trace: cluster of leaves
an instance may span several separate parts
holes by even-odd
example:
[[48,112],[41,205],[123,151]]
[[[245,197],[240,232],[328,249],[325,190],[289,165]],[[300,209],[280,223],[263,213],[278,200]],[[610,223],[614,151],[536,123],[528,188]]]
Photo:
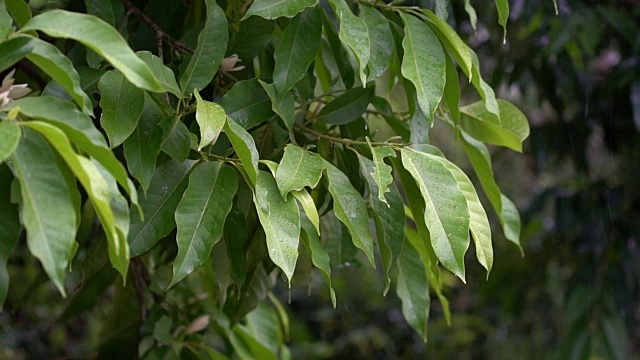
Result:
[[[114,314],[104,326],[100,352],[159,354],[173,351],[213,357],[221,347],[245,357],[270,358],[286,354],[287,315],[273,295],[270,306],[263,302],[282,272],[290,287],[300,252],[321,272],[336,303],[331,284],[331,268],[358,262],[358,248],[374,268],[377,252],[383,269],[386,294],[394,278],[406,321],[426,339],[431,290],[447,308],[442,292],[441,267],[465,281],[464,257],[473,239],[478,262],[489,272],[494,261],[488,217],[470,178],[429,141],[429,131],[436,119],[452,128],[502,226],[506,238],[519,245],[520,219],[516,208],[495,183],[487,143],[520,151],[529,131],[527,120],[514,105],[496,98],[493,89],[481,78],[478,57],[448,24],[442,2],[435,12],[423,8],[362,1],[318,0],[193,1],[188,7],[181,1],[84,1],[74,5],[82,11],[48,10],[34,16],[24,0],[0,0],[0,71],[27,64],[34,76],[51,79],[37,95],[19,98],[8,92],[0,110],[0,216],[0,301],[4,301],[10,284],[6,264],[24,231],[27,247],[63,296],[71,285],[64,279],[74,262],[80,266],[81,277],[64,315],[68,318],[91,307],[115,281]],[[459,71],[477,91],[480,101],[461,107]],[[369,125],[373,118],[382,119],[394,135],[385,141]],[[508,2],[497,0],[500,24],[507,24]]]

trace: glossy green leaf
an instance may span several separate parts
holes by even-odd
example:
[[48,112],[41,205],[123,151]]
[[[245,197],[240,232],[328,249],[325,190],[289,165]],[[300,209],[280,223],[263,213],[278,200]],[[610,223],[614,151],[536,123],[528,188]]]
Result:
[[25,0],[6,0],[6,7],[8,11],[15,20],[18,26],[22,27],[26,23],[32,18],[32,14],[31,10],[29,6]]
[[396,289],[398,296],[402,301],[402,313],[408,324],[420,334],[425,342],[427,341],[427,329],[430,307],[429,284],[425,268],[418,253],[414,250],[412,246],[404,246],[397,262],[398,271],[397,276],[397,287]]
[[512,104],[503,100],[498,100],[500,111],[500,117],[497,119],[490,114],[483,102],[478,102],[460,108],[461,116],[460,126],[470,135],[479,140],[496,145],[505,146],[519,152],[522,152],[522,142],[529,136],[529,125],[527,120],[523,113],[516,107]]
[[435,112],[441,100],[444,90],[446,78],[446,63],[444,51],[435,33],[424,22],[412,15],[400,14],[405,24],[405,35],[403,41],[404,56],[401,69],[402,75],[415,86],[418,103],[421,111],[432,124]]
[[272,104],[272,109],[283,121],[288,131],[293,131],[293,127],[295,122],[295,104],[292,92],[288,91],[281,95],[278,94],[273,84],[267,84],[260,80],[258,80],[271,100]]
[[[6,41],[2,42],[2,46],[0,46],[0,71],[4,71],[16,63],[25,56],[32,50],[34,45],[31,41],[31,39],[25,36],[20,36],[18,37],[14,37]],[[0,39],[2,39],[2,30],[0,27]]]
[[161,149],[163,151],[176,161],[181,162],[186,160],[190,151],[190,133],[188,129],[178,116],[170,116],[161,120],[157,125],[162,128],[163,133]]
[[45,271],[61,293],[65,294],[64,278],[69,264],[69,255],[75,243],[76,227],[76,210],[73,205],[72,196],[65,182],[64,176],[58,167],[53,150],[40,135],[28,129],[25,129],[19,146],[13,154],[11,158],[14,168],[14,172],[20,183],[21,201],[21,220],[27,232],[27,245],[31,253],[40,260]]
[[322,29],[322,16],[318,7],[309,7],[292,19],[286,28],[278,45],[275,50],[275,66],[273,72],[273,80],[277,94],[283,95],[305,76],[310,65],[315,58],[320,46],[321,33]]
[[175,212],[175,221],[177,225],[177,235],[178,253],[173,265],[173,278],[170,285],[171,287],[192,272],[209,258],[212,248],[222,237],[225,220],[231,208],[233,198],[237,190],[238,179],[234,169],[219,162],[200,163],[189,175],[189,184]]
[[252,186],[256,186],[257,176],[259,155],[254,141],[250,134],[237,123],[234,121],[229,119],[224,127],[225,132],[243,165],[250,182]]
[[305,9],[305,8],[315,6],[319,0],[255,0],[245,15],[245,18],[255,15],[271,20],[274,20],[280,17],[293,17],[297,14]]
[[507,23],[509,16],[509,5],[508,0],[495,0],[496,5],[498,14],[498,23],[503,27],[504,31],[503,39],[503,43],[506,43]]
[[304,211],[308,220],[312,223],[315,228],[318,235],[320,235],[320,221],[318,211],[315,204],[313,199],[306,189],[295,191],[291,192],[294,196]]
[[466,199],[452,173],[443,164],[437,156],[404,148],[402,152],[402,162],[404,166],[411,174],[418,185],[425,203],[424,219],[430,234],[431,240],[435,253],[445,268],[451,271],[463,281],[465,277],[464,256],[469,245],[469,211]]
[[312,189],[316,187],[321,178],[325,166],[322,158],[303,149],[298,146],[289,143],[284,150],[284,155],[281,161],[275,176],[278,187],[283,198],[286,199],[287,195],[290,191],[301,190],[307,187]]
[[144,220],[135,212],[131,212],[131,222],[128,237],[132,257],[138,256],[151,248],[161,239],[169,234],[176,226],[174,215],[176,209],[188,184],[188,177],[196,161],[187,160],[181,163],[171,160],[161,165],[157,168],[146,195],[140,204],[144,214]]
[[157,82],[148,66],[136,56],[116,29],[94,16],[62,10],[52,10],[40,14],[32,18],[20,31],[39,30],[52,37],[69,38],[77,41],[88,47],[106,59],[128,79],[135,86],[154,92],[162,92],[162,86]]
[[366,110],[374,95],[374,90],[372,87],[368,88],[357,87],[346,91],[323,107],[316,118],[317,120],[321,120],[328,124],[335,125],[343,125],[352,122],[360,117]]
[[249,129],[273,117],[272,105],[269,97],[256,78],[249,80],[237,82],[223,97],[218,104],[223,107],[228,117],[229,117],[246,129]]
[[2,163],[14,152],[20,141],[21,135],[21,131],[18,125],[14,122],[4,121],[0,121],[0,164]]
[[458,73],[456,68],[449,56],[446,56],[446,81],[444,91],[444,102],[451,115],[455,123],[457,124],[460,117],[459,103],[460,99],[460,90]]
[[298,254],[298,247],[300,231],[300,217],[298,207],[296,203],[293,199],[293,195],[289,195],[286,200],[282,198],[275,180],[271,174],[259,170],[255,190],[254,201],[259,218],[266,235],[266,239],[269,256],[275,265],[282,269],[290,283],[294,272]]
[[99,87],[101,94],[100,105],[102,109],[102,115],[100,121],[102,127],[105,131],[109,139],[111,148],[115,148],[121,144],[132,134],[136,127],[143,110],[145,99],[144,91],[131,84],[120,71],[114,70],[104,74],[99,83]]
[[204,27],[198,37],[198,44],[185,70],[180,76],[180,84],[184,94],[188,94],[194,91],[194,89],[201,90],[211,82],[221,64],[224,57],[228,41],[228,28],[226,16],[224,12],[217,4],[215,0],[205,0],[207,11],[207,15]]
[[514,203],[506,196],[502,194],[501,196],[502,208],[500,215],[500,217],[504,233],[506,238],[517,246],[520,250],[521,254],[524,254],[520,241],[521,231],[521,221],[519,213]]
[[13,252],[13,250],[19,239],[21,227],[19,219],[17,207],[11,203],[11,184],[14,178],[9,168],[6,164],[0,164],[0,217],[2,220],[0,223],[0,311],[6,298],[9,286],[9,274],[7,270],[7,263],[9,258]]
[[369,7],[364,6],[360,8],[360,15],[367,27],[370,40],[370,57],[368,65],[369,71],[369,80],[375,79],[381,76],[389,66],[395,45],[393,35],[387,19],[378,11]]
[[466,13],[468,14],[470,23],[473,30],[476,32],[477,22],[477,14],[475,9],[471,4],[470,0],[464,0],[464,8]]
[[353,14],[345,0],[329,0],[330,3],[340,23],[339,37],[342,42],[352,50],[358,63],[360,79],[363,86],[366,86],[367,77],[365,70],[369,62],[370,56],[370,39],[367,26],[363,20]]
[[169,92],[181,98],[182,94],[174,73],[171,69],[164,65],[163,60],[148,51],[138,51],[136,54],[149,68],[165,92]]
[[240,60],[244,63],[248,63],[265,50],[271,39],[272,34],[275,27],[275,21],[268,20],[260,17],[255,16],[248,18],[244,18],[240,23],[239,31],[232,37],[234,45],[227,52],[227,54],[237,54]]
[[301,222],[303,232],[301,235],[301,239],[303,244],[308,250],[311,255],[311,259],[314,266],[318,268],[329,288],[332,304],[335,310],[336,304],[336,295],[331,283],[331,274],[330,259],[328,254],[321,244],[319,236],[315,230],[313,225],[306,216],[303,216]]
[[336,216],[349,230],[354,245],[365,253],[372,267],[376,268],[374,259],[373,246],[373,240],[369,228],[369,216],[363,198],[353,186],[346,175],[332,164],[325,160],[326,169],[325,169],[329,187],[334,203],[334,211]]
[[226,115],[224,109],[216,103],[203,100],[197,90],[194,93],[197,101],[196,120],[200,128],[201,135],[198,150],[200,150],[204,147],[215,143],[223,128],[226,122]]

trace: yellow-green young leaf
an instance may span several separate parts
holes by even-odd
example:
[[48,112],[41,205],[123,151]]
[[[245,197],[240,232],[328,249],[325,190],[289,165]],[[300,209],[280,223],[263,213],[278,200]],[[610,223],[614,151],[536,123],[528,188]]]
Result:
[[0,121],[0,164],[2,163],[14,152],[20,141],[21,135],[21,131],[19,127],[16,123],[7,121]]
[[225,220],[231,208],[238,185],[237,175],[234,169],[219,162],[200,163],[193,171],[189,177],[189,184],[175,212],[175,219],[177,226],[177,235],[178,253],[173,265],[173,278],[170,287],[180,281],[208,259],[214,246],[220,239],[223,233]]
[[286,28],[278,45],[275,50],[275,66],[273,72],[273,80],[277,94],[282,96],[292,88],[298,82],[305,76],[311,63],[315,58],[320,46],[322,27],[322,15],[318,7],[311,7],[306,9],[291,20],[289,24]]
[[315,228],[318,235],[320,235],[320,221],[318,212],[315,204],[312,198],[305,188],[304,190],[293,191],[291,192],[294,196],[304,211],[308,220],[312,223]]
[[136,127],[143,110],[145,98],[144,91],[138,88],[126,80],[122,73],[116,70],[112,70],[105,73],[99,82],[99,87],[101,94],[100,105],[102,109],[102,113],[100,121],[102,127],[108,135],[111,148],[115,148],[121,144],[132,134]]
[[35,16],[20,29],[21,33],[32,30],[41,31],[52,37],[69,38],[77,41],[88,47],[109,61],[113,66],[124,74],[129,81],[137,87],[154,92],[159,92],[163,91],[162,87],[154,77],[152,72],[144,62],[138,58],[128,45],[125,39],[119,34],[117,30],[102,20],[94,16],[62,10],[51,10]]
[[65,294],[64,280],[69,262],[69,256],[74,245],[76,232],[76,210],[73,205],[72,196],[62,173],[57,164],[54,151],[40,135],[29,129],[23,129],[23,136],[18,147],[11,157],[14,172],[19,181],[21,197],[20,205],[22,222],[27,232],[27,245],[31,253],[40,260],[45,271],[61,293]]
[[274,20],[280,17],[287,17],[291,18],[308,7],[315,6],[319,0],[255,0],[250,7],[244,17],[245,18],[255,15],[271,20]]
[[308,250],[311,255],[311,259],[314,266],[318,268],[329,288],[332,304],[335,310],[336,304],[336,296],[331,284],[331,274],[330,259],[328,254],[322,246],[318,234],[314,230],[314,226],[306,216],[302,216],[301,225],[303,229],[301,239],[303,244]]
[[316,120],[321,120],[332,125],[343,125],[354,121],[360,117],[366,110],[374,95],[374,87],[367,88],[357,87],[346,91],[323,107],[316,118]]
[[290,191],[301,190],[307,187],[312,189],[316,187],[321,178],[325,166],[322,158],[303,149],[296,145],[288,144],[284,150],[284,155],[279,165],[275,176],[278,187],[283,198],[286,199],[287,195]]
[[388,165],[384,163],[384,157],[395,157],[396,155],[395,151],[390,147],[386,146],[379,146],[373,147],[367,137],[367,141],[371,150],[373,165],[373,171],[369,174],[375,182],[377,186],[377,195],[379,200],[390,206],[385,197],[385,193],[389,192],[389,185],[393,183],[392,168]]
[[475,34],[476,31],[477,23],[477,14],[475,9],[471,4],[470,0],[464,0],[464,6],[465,10],[469,17],[470,23]]
[[161,85],[163,87],[163,91],[171,93],[178,97],[182,97],[182,93],[177,83],[174,72],[164,64],[162,60],[148,51],[140,51],[135,54],[144,61],[151,71],[156,79]]
[[402,313],[408,324],[422,336],[424,342],[427,342],[427,329],[430,306],[429,283],[425,267],[419,255],[410,244],[403,247],[397,262],[398,269],[396,290],[398,295],[402,302]]
[[329,0],[330,3],[340,23],[339,38],[345,44],[352,50],[359,65],[359,73],[362,86],[366,86],[367,77],[365,70],[368,64],[370,57],[370,39],[367,26],[363,20],[353,14],[345,0]]
[[224,109],[228,117],[232,119],[245,129],[249,129],[273,117],[272,103],[269,97],[257,79],[242,81],[237,82],[222,98],[219,103]]
[[11,184],[14,178],[9,168],[6,164],[0,164],[0,219],[3,219],[0,223],[0,311],[6,298],[9,285],[9,274],[6,267],[9,258],[13,252],[13,250],[19,239],[21,228],[19,219],[17,206],[11,203]]
[[259,156],[254,140],[248,132],[242,128],[239,124],[229,118],[224,127],[224,130],[232,145],[238,157],[241,161],[250,183],[252,186],[256,186]]
[[405,34],[403,42],[404,55],[401,68],[402,75],[410,81],[415,86],[418,103],[421,111],[432,124],[435,111],[442,98],[446,79],[446,63],[444,51],[435,33],[422,21],[414,16],[406,14],[400,14],[405,24]]
[[272,109],[283,121],[288,131],[293,131],[293,127],[295,122],[295,105],[292,92],[288,91],[281,95],[278,94],[274,84],[268,84],[260,80],[258,80],[271,100],[272,104]]
[[161,120],[158,125],[163,131],[161,150],[178,162],[182,162],[186,160],[190,151],[190,132],[179,116],[172,115]]
[[300,217],[298,207],[296,203],[293,199],[293,195],[289,194],[286,202],[280,194],[275,180],[271,174],[263,171],[258,171],[257,178],[253,199],[260,222],[265,232],[268,251],[270,257],[274,264],[281,268],[290,283],[295,267],[298,255],[298,249],[300,230]]
[[369,7],[364,6],[360,8],[360,15],[367,27],[370,40],[370,57],[368,65],[369,71],[369,75],[368,80],[373,80],[381,76],[387,69],[391,61],[391,57],[395,46],[394,41],[393,34],[386,18],[378,11]]
[[8,11],[15,20],[18,26],[22,26],[30,20],[32,16],[31,10],[28,4],[23,0],[6,0],[6,7]]
[[205,0],[207,9],[207,16],[204,27],[198,37],[198,44],[186,68],[180,77],[180,84],[184,94],[188,94],[194,91],[194,89],[201,90],[209,84],[217,72],[224,57],[228,41],[228,28],[226,16],[224,12],[217,4],[215,0]]
[[376,268],[373,250],[373,240],[369,228],[369,218],[365,203],[359,192],[353,187],[346,175],[332,164],[324,160],[326,168],[325,170],[329,185],[329,192],[331,193],[334,203],[334,211],[336,216],[349,230],[354,245],[365,253],[372,267]]
[[503,26],[504,32],[503,39],[503,43],[506,43],[507,23],[509,16],[509,5],[508,0],[495,0],[496,5],[498,14],[498,23]]
[[455,178],[447,168],[443,165],[437,156],[404,148],[402,152],[402,163],[416,181],[425,202],[425,208],[424,215],[425,223],[429,231],[434,251],[442,265],[464,281],[465,277],[464,257],[469,245],[469,211],[466,200]]
[[151,248],[162,238],[168,235],[176,226],[174,215],[176,209],[188,184],[188,177],[196,161],[188,160],[181,163],[171,160],[158,167],[148,189],[146,196],[140,204],[144,214],[144,220],[135,212],[131,212],[131,222],[128,237],[132,257],[138,256]]
[[522,143],[528,136],[530,131],[528,121],[522,112],[512,104],[503,100],[498,100],[500,111],[500,117],[496,118],[491,115],[483,102],[477,102],[460,108],[461,114],[461,120],[459,125],[470,135],[475,138],[484,142],[496,145],[505,146],[519,152],[522,152]]
[[197,90],[194,93],[197,100],[196,120],[200,128],[201,137],[198,151],[204,147],[215,143],[226,122],[226,115],[224,109],[216,103],[203,100]]

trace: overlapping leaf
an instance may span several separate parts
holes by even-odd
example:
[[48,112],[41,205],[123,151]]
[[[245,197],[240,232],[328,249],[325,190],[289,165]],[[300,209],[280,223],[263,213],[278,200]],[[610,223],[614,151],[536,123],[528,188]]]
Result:
[[363,20],[353,14],[345,0],[329,0],[330,3],[340,23],[339,38],[345,44],[353,51],[359,66],[359,73],[362,86],[366,85],[367,76],[365,70],[369,62],[370,56],[370,38],[368,32],[367,26]]
[[179,97],[183,95],[177,83],[175,75],[171,69],[164,65],[163,60],[148,51],[140,51],[136,53],[138,57],[144,61],[162,87],[164,91],[169,92]]
[[292,92],[288,91],[281,95],[278,94],[274,84],[268,84],[260,80],[259,81],[271,100],[272,104],[272,109],[283,121],[288,131],[293,131],[293,127],[295,122],[295,105]]
[[201,137],[200,138],[199,150],[206,146],[214,144],[221,132],[226,122],[226,115],[224,109],[216,103],[203,100],[197,90],[194,93],[197,101],[196,120],[200,128]]
[[304,245],[308,250],[310,252],[313,265],[319,269],[329,288],[332,305],[336,308],[336,296],[331,284],[331,274],[330,259],[328,254],[322,246],[320,242],[320,239],[313,226],[307,217],[302,217],[301,225],[303,229],[301,239]]
[[132,134],[136,127],[144,106],[144,91],[127,81],[121,72],[114,70],[104,74],[99,83],[101,94],[100,105],[102,109],[102,115],[100,121],[102,127],[106,132],[110,142],[111,147],[114,148],[121,144]]
[[255,187],[257,179],[258,165],[259,155],[253,139],[249,133],[233,120],[228,120],[224,127],[225,132],[236,152],[244,167],[244,169],[251,184]]
[[498,100],[500,111],[500,117],[496,118],[490,114],[483,102],[478,102],[460,108],[461,114],[460,126],[470,135],[477,139],[490,144],[505,146],[517,151],[522,151],[522,144],[529,134],[529,127],[527,119],[519,109],[509,102],[502,100]]
[[255,15],[271,20],[281,17],[292,17],[305,9],[305,8],[315,6],[319,0],[255,0],[245,15],[245,18]]
[[0,223],[0,310],[6,298],[9,286],[9,274],[6,267],[9,258],[13,252],[13,250],[19,239],[21,227],[18,214],[17,207],[11,203],[11,184],[13,177],[10,170],[6,164],[0,164],[0,218],[3,219]]
[[397,292],[398,296],[402,301],[402,312],[404,317],[412,328],[420,334],[426,343],[427,337],[427,329],[430,307],[429,284],[425,268],[417,252],[409,245],[403,247],[401,254],[397,262],[398,271],[397,276]]
[[178,116],[172,115],[174,116],[169,116],[161,120],[158,125],[162,130],[163,134],[162,139],[161,150],[167,154],[176,161],[181,162],[185,161],[189,155],[191,138],[190,140],[190,133],[188,129]]
[[16,123],[12,122],[4,121],[0,121],[0,164],[2,163],[14,152],[20,141],[21,135],[21,131],[19,127]]
[[232,119],[246,129],[249,129],[273,117],[272,105],[269,97],[257,79],[242,81],[236,83],[228,93],[219,101],[219,105],[223,107],[228,117]]
[[282,197],[286,199],[289,192],[297,190],[301,190],[306,187],[315,188],[320,180],[325,166],[322,158],[303,149],[295,145],[290,144],[285,147],[284,154],[276,173],[275,178]]
[[366,110],[374,95],[374,88],[368,88],[356,87],[346,91],[323,107],[316,118],[318,120],[322,120],[328,124],[337,125],[343,125],[354,121],[360,117]]
[[394,47],[394,39],[387,19],[378,11],[368,7],[360,7],[360,16],[364,21],[367,27],[370,40],[370,57],[368,65],[369,71],[369,80],[375,79],[381,76],[389,66]]

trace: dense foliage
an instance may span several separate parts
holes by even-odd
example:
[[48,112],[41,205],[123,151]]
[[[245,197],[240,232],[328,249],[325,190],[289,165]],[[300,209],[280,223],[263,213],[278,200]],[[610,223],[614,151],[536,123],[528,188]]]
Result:
[[[520,215],[495,182],[488,143],[520,152],[530,130],[527,120],[514,105],[497,97],[481,75],[478,57],[448,23],[447,1],[436,1],[434,11],[424,6],[347,0],[235,1],[74,1],[43,5],[36,1],[0,0],[0,70],[5,74],[0,93],[0,299],[11,310],[34,306],[40,296],[49,297],[54,288],[68,300],[45,309],[46,315],[73,322],[83,312],[92,311],[88,339],[74,356],[129,357],[286,358],[289,318],[272,290],[276,284],[305,284],[313,269],[325,279],[333,306],[338,302],[332,287],[332,270],[363,263],[382,268],[385,295],[394,284],[406,320],[426,341],[431,293],[438,298],[445,318],[451,317],[442,291],[445,270],[466,281],[465,256],[472,240],[475,255],[488,276],[494,260],[490,223],[473,181],[429,140],[434,123],[451,129],[449,141],[464,152],[507,240],[520,245]],[[496,0],[498,23],[505,28],[509,12],[507,0]],[[460,93],[474,88],[476,99],[462,105]],[[465,9],[475,27],[476,11],[465,1]]]

